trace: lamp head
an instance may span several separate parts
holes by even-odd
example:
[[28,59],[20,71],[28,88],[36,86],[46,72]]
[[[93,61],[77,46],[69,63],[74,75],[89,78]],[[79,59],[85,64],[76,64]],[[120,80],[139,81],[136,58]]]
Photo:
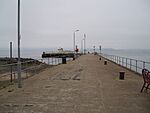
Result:
[[78,30],[74,31],[76,32],[80,31]]

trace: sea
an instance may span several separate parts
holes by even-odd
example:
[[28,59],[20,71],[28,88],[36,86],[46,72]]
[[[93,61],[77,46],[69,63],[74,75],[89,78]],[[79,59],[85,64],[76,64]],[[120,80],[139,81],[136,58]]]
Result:
[[[57,51],[53,48],[47,48],[45,49],[39,48],[37,49],[21,49],[21,52],[20,53],[22,58],[26,58],[41,59],[42,57],[42,53],[44,52],[48,52]],[[0,49],[0,57],[10,57],[10,50],[8,49]],[[12,51],[13,57],[17,57],[18,55],[18,51],[15,49],[13,49],[13,53]]]
[[[61,63],[62,63],[62,59],[60,58],[46,58],[42,59],[42,53],[45,52],[56,52],[57,50],[57,48],[43,48],[45,49],[41,48],[35,49],[36,48],[32,49],[26,49],[22,48],[20,54],[21,58],[30,58],[41,61],[48,64],[53,65],[57,65]],[[0,58],[9,57],[10,57],[10,50],[6,49],[0,49]],[[13,49],[13,58],[17,58],[18,57],[18,53],[16,49]],[[67,61],[73,59],[71,58],[67,58]],[[68,50],[70,49],[65,49]]]
[[[150,49],[117,49],[105,48],[101,50],[101,53],[105,54],[118,56],[128,58],[142,61],[147,62],[146,65],[147,68],[150,69]],[[42,59],[42,53],[45,52],[53,52],[58,50],[55,48],[41,48],[39,49],[21,49],[21,57],[24,58],[32,58],[38,60]],[[55,59],[49,58],[51,59],[44,59],[44,62],[50,64],[48,63],[56,65],[62,62],[61,60],[63,59]],[[10,53],[8,49],[0,49],[0,57],[9,57]],[[13,57],[17,57],[17,50],[14,49],[13,52]],[[138,62],[138,66],[142,68],[143,66],[143,62]],[[87,49],[87,53],[89,51],[90,53],[94,52],[93,49]],[[94,50],[98,53],[100,53],[100,51],[98,49]],[[135,66],[135,62],[131,62],[134,64]],[[68,49],[70,48],[66,49],[66,50],[70,50]],[[136,70],[135,67],[134,70]],[[139,70],[140,72],[142,71],[140,70]],[[66,59],[69,60],[71,59]]]
[[[105,48],[101,50],[101,52],[102,53],[110,55],[114,55],[122,57],[125,57],[133,59],[140,60],[148,62],[150,62],[150,49],[109,49]],[[43,52],[54,52],[58,50],[55,48],[49,48],[43,49],[45,48],[40,48],[38,49],[21,49],[21,57],[24,58],[28,58],[39,59],[43,58],[41,57]],[[0,49],[0,57],[9,57],[10,53],[9,49]],[[14,49],[13,52],[13,57],[17,57],[17,50]],[[91,54],[93,51],[92,49],[87,49],[87,53],[89,50]],[[98,53],[100,52],[99,50],[98,50],[95,51]],[[68,48],[67,50],[69,50]]]
[[132,59],[140,60],[148,62],[150,62],[150,49],[103,49],[102,52],[103,53],[110,55],[114,55],[122,57],[124,57]]
[[[104,49],[103,48],[102,53],[110,55],[113,55],[121,57],[128,58],[127,60],[127,64],[125,59],[120,61],[119,64],[132,70],[138,73],[142,74],[142,69],[145,68],[149,70],[150,70],[150,50],[148,49],[127,49],[129,50],[125,49],[127,50],[123,49]],[[129,61],[131,60],[129,59],[135,59],[133,60]],[[118,63],[117,61],[114,62]]]

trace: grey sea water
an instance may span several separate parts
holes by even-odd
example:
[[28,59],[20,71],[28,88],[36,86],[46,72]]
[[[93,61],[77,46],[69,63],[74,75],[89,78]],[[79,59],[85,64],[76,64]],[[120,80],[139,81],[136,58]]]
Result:
[[113,58],[113,61],[119,64],[132,70],[139,73],[142,73],[142,69],[145,68],[150,70],[150,50],[146,49],[136,49],[132,50],[134,49],[130,50],[132,49],[128,50],[121,50],[107,49],[103,49],[102,52],[103,53],[110,55],[113,55],[121,57],[127,58],[129,59],[124,59],[120,58],[120,61],[115,61]]
[[[41,58],[42,60],[42,61],[48,64],[55,65],[59,64],[63,61],[62,60],[61,58],[50,58],[46,59],[48,58],[43,59],[42,58],[42,53],[45,52],[53,52],[58,50],[55,48],[48,48],[44,49],[40,48],[41,49],[21,49],[21,57],[24,58],[31,58],[41,61]],[[7,49],[0,49],[0,57],[10,57],[9,54],[10,56],[10,51]],[[17,50],[14,49],[13,52],[13,57],[17,57]],[[70,60],[70,58],[67,58],[67,60]]]
[[119,49],[121,50],[111,49],[103,49],[102,52],[106,54],[120,56],[121,57],[125,57],[133,59],[140,60],[148,62],[150,62],[150,49],[131,49],[125,50],[121,49],[123,50]]
[[[150,49],[127,49],[129,50],[125,49],[127,50],[123,49],[102,49],[102,53],[108,54],[111,55],[117,55],[117,56],[130,58],[144,61],[149,62],[150,62]],[[44,51],[49,51],[49,52],[58,50],[54,48],[49,48],[43,49],[39,48],[41,49],[22,49],[21,52],[21,57],[27,58],[40,59],[41,59],[41,56]],[[9,50],[7,49],[0,49],[0,57],[9,57]],[[13,57],[17,57],[17,50],[13,50]],[[92,48],[91,50],[88,50],[92,52]],[[99,50],[95,50],[98,52],[99,52]]]
[[[44,51],[53,51],[55,50],[51,48],[49,49],[21,49],[21,57],[24,58],[30,58],[37,59],[41,59],[41,56]],[[9,57],[10,53],[11,52],[7,49],[0,49],[0,57]],[[17,57],[17,51],[15,48],[13,51],[13,57]]]

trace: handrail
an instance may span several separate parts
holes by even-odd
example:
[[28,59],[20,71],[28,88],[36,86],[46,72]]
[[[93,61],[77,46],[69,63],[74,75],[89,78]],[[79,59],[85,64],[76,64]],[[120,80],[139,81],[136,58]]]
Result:
[[[21,72],[25,72],[29,70],[33,69],[39,66],[48,65],[57,65],[62,63],[60,58],[52,58],[51,61],[46,62],[44,59],[48,59],[47,60],[50,58],[44,58],[40,59],[35,59],[22,62],[21,63],[23,67],[22,66]],[[0,78],[7,76],[11,76],[10,75],[12,76],[14,73],[14,76],[17,72],[17,64],[19,63],[12,63],[10,64],[0,65]],[[37,62],[35,61],[40,61],[38,65],[32,65],[28,66],[28,63],[33,63],[33,64]],[[67,62],[69,60],[68,58]]]
[[[12,63],[10,64],[0,65],[0,78],[7,77],[9,77],[6,79],[10,78],[10,82],[13,82],[11,81],[15,80],[15,74],[17,74],[17,64],[19,63]],[[41,66],[46,65],[48,65],[42,62],[44,60],[42,59],[36,59],[30,60],[29,58],[29,60],[22,62],[21,61],[22,67],[21,71],[22,73],[25,72],[27,74],[28,71],[34,69],[35,69]],[[35,65],[36,61],[37,63],[39,60],[39,63]],[[34,65],[27,65],[31,63]],[[14,79],[13,77],[14,75]],[[3,80],[2,78],[1,80]]]
[[141,60],[139,60],[131,58],[123,57],[115,55],[110,55],[101,53],[100,56],[103,56],[104,58],[108,58],[107,59],[112,61],[113,62],[118,64],[131,70],[136,72],[137,73],[142,74],[142,69],[146,69],[144,68],[150,69],[150,62],[145,61]]

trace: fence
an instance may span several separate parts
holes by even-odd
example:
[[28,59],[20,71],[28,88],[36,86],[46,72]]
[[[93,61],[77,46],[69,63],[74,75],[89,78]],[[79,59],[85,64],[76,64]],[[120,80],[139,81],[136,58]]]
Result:
[[[62,64],[62,58],[57,58],[53,57],[55,58],[43,58],[43,62],[49,65],[57,65]],[[74,59],[72,58],[66,58],[67,61]]]
[[[37,73],[46,68],[49,67],[56,65],[58,65],[62,63],[62,58],[44,58],[42,59],[34,60],[30,60],[22,62],[21,63],[21,75],[22,79],[27,79],[27,78],[32,76]],[[16,82],[17,82],[17,63],[12,63],[10,64],[6,64],[0,65],[0,89],[7,87],[7,86]],[[72,58],[68,58],[66,59],[67,61],[72,60]]]
[[[0,65],[0,89],[1,89],[7,86],[16,82],[17,82],[17,63],[11,63],[13,64],[8,64]],[[43,69],[48,68],[46,67],[50,66],[43,62],[43,59],[42,59],[38,60],[30,60],[22,62],[21,63],[21,75],[22,79],[25,79],[29,77],[34,75],[35,74],[39,72]]]
[[141,74],[142,73],[142,69],[150,69],[150,62],[148,62],[140,60],[134,59],[123,57],[117,56],[115,55],[101,54],[101,56],[105,57],[105,58],[114,62],[118,64],[131,70],[137,73]]

